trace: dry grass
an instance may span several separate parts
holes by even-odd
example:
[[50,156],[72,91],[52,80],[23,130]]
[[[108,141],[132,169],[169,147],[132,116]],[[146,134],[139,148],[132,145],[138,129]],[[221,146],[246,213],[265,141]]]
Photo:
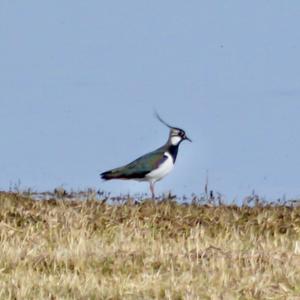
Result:
[[300,299],[300,251],[296,246],[300,236],[300,208],[277,207],[256,205],[255,207],[217,206],[180,205],[168,200],[158,203],[149,200],[135,206],[129,203],[119,206],[108,205],[99,201],[68,201],[64,200],[34,201],[16,194],[1,193],[0,198],[0,254],[0,299]]

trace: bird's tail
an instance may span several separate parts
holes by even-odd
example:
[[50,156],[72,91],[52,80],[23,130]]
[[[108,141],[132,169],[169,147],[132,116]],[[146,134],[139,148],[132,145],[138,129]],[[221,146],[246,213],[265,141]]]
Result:
[[119,171],[117,170],[110,170],[105,172],[104,172],[100,174],[100,177],[105,180],[117,179],[122,177]]

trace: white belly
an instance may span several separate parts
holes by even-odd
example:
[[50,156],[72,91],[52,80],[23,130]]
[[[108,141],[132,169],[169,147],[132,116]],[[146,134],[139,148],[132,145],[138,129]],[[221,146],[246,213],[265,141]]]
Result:
[[156,169],[147,174],[145,179],[148,181],[153,182],[159,181],[160,180],[168,174],[173,168],[174,167],[173,160],[172,156],[167,152],[165,152],[164,155],[167,156],[167,159]]

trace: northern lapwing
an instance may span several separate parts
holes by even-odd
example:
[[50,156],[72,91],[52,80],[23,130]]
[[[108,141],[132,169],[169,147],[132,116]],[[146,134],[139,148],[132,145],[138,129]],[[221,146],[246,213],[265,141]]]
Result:
[[101,178],[105,180],[120,179],[128,180],[130,179],[140,181],[148,181],[150,185],[150,190],[153,198],[155,198],[154,188],[154,184],[158,181],[165,177],[173,168],[175,163],[180,143],[184,140],[192,141],[187,136],[184,130],[171,126],[167,123],[156,113],[156,116],[160,122],[167,126],[170,130],[169,137],[166,143],[161,147],[138,158],[132,162],[126,165],[104,172],[100,174]]

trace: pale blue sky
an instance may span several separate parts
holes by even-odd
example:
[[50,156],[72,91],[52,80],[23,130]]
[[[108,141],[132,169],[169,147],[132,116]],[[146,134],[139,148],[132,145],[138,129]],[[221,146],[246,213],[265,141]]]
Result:
[[228,201],[248,195],[254,189],[261,195],[273,200],[285,194],[289,197],[299,196],[300,136],[300,1],[63,1],[1,0],[0,5],[0,132],[1,136],[0,189],[6,189],[20,180],[21,186],[40,190],[51,189],[59,185],[76,189],[90,187],[112,191],[114,195],[148,191],[148,184],[122,181],[102,182],[97,175],[102,171],[127,163],[139,156],[160,146],[165,142],[169,131],[153,117],[153,108],[157,109],[166,121],[186,130],[194,142],[182,144],[174,171],[156,186],[159,193],[171,190],[179,195],[203,192],[206,173],[208,169],[210,188],[225,194]]

